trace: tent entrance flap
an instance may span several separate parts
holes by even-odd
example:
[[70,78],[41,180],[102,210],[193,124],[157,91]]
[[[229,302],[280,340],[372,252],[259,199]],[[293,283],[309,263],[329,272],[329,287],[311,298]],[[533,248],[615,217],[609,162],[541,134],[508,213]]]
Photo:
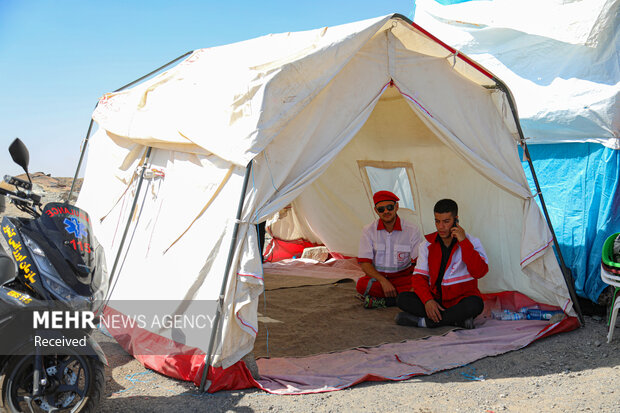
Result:
[[[397,88],[388,87],[364,125],[355,136],[342,150],[326,170],[293,201],[292,206],[295,214],[307,222],[313,236],[321,240],[329,250],[348,256],[356,256],[362,227],[376,218],[372,209],[371,194],[372,189],[364,170],[365,165],[411,167],[410,182],[415,184],[413,190],[415,211],[404,208],[398,211],[402,218],[417,224],[424,233],[434,232],[433,207],[436,201],[443,198],[454,198],[459,205],[459,214],[464,228],[481,239],[489,255],[491,273],[480,281],[486,293],[510,290],[521,291],[538,301],[563,306],[568,295],[559,291],[549,294],[540,292],[538,287],[521,269],[521,239],[510,234],[520,234],[527,218],[523,215],[525,200],[507,191],[479,172],[440,139],[425,123],[420,112],[415,113]],[[516,157],[510,161],[522,168]],[[384,164],[372,163],[377,159],[385,160]]]

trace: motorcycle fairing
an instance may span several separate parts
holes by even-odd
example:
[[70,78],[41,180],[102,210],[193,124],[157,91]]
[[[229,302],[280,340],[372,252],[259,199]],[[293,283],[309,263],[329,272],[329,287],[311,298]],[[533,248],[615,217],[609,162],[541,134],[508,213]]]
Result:
[[36,266],[31,258],[15,225],[9,218],[5,216],[2,221],[2,234],[6,240],[9,247],[9,252],[13,257],[17,264],[18,270],[18,275],[21,281],[28,287],[34,290],[36,283],[41,283],[40,277],[37,272]]
[[40,220],[42,225],[48,230],[45,234],[61,253],[65,259],[71,263],[74,268],[78,270],[78,274],[84,277],[89,274],[94,264],[94,257],[96,245],[96,241],[92,234],[92,228],[90,218],[85,211],[69,204],[61,203],[48,203],[44,208]]

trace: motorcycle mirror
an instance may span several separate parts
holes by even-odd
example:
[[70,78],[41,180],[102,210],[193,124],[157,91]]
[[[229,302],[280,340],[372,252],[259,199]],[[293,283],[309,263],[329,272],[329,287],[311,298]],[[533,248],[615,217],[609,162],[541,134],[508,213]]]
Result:
[[28,180],[32,183],[28,170],[29,158],[29,153],[27,148],[25,144],[18,138],[16,138],[9,147],[9,152],[14,162],[23,168],[26,173]]
[[23,168],[27,173],[28,171],[29,157],[29,153],[27,148],[23,142],[18,138],[16,138],[9,147],[9,151],[13,161]]

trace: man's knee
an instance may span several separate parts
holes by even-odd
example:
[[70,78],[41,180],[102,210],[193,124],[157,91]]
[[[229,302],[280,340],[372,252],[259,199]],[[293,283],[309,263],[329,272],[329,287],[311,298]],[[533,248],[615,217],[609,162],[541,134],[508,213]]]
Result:
[[368,284],[370,278],[366,276],[359,278],[356,284],[356,289],[359,294],[364,294]]
[[377,279],[367,276],[363,276],[365,277],[360,278],[356,284],[356,289],[358,293],[364,295],[368,295],[378,297],[386,297],[381,286]]
[[402,308],[400,304],[407,307],[415,303],[416,304],[420,303],[421,305],[421,301],[415,292],[407,291],[409,292],[403,292],[398,294],[397,299],[397,305]]
[[467,307],[469,313],[477,315],[481,314],[484,308],[484,303],[481,297],[477,296],[469,296],[462,299],[459,303]]

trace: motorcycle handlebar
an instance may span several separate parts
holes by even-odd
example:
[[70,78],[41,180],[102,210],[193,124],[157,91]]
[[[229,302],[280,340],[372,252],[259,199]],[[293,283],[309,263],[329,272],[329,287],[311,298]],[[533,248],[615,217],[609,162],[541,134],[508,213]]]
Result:
[[[0,197],[2,198],[2,202],[4,202],[4,197],[9,198],[13,203],[20,204],[25,204],[29,206],[36,206],[41,205],[41,196],[28,191],[29,192],[23,192],[19,190],[16,192],[2,188],[0,188]],[[0,211],[3,211],[3,208],[0,208]]]

